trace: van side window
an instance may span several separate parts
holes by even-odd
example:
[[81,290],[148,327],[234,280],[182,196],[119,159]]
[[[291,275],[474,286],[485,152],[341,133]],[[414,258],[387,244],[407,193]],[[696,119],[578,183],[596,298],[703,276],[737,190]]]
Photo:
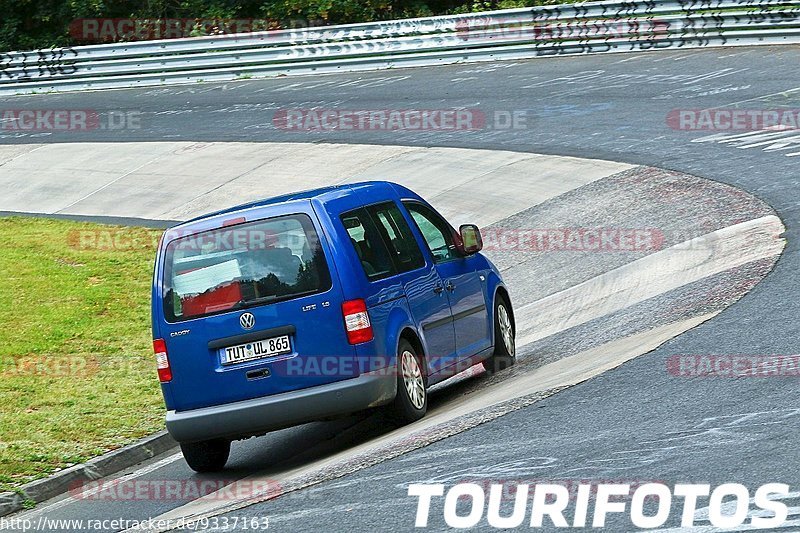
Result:
[[385,244],[366,209],[361,208],[341,215],[341,219],[353,245],[368,279],[373,280],[384,278],[394,274],[395,270],[394,265]]
[[418,244],[409,226],[397,205],[392,202],[375,206],[368,208],[376,221],[383,238],[394,258],[395,265],[399,273],[411,271],[423,267],[425,262]]
[[454,231],[446,221],[425,205],[415,202],[403,202],[420,231],[430,250],[434,259],[434,262],[439,263],[460,257],[453,236]]

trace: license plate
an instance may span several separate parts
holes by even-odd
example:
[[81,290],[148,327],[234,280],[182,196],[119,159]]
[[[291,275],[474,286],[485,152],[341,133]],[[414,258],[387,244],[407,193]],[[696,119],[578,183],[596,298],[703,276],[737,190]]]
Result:
[[288,335],[256,341],[250,343],[224,348],[222,351],[222,364],[226,365],[244,362],[283,354],[291,352],[290,340]]

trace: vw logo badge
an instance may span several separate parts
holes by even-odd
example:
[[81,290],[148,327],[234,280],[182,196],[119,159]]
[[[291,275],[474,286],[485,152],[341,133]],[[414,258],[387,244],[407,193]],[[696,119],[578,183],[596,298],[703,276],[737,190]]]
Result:
[[248,312],[241,315],[240,318],[240,324],[243,329],[248,330],[252,329],[255,325],[255,318],[253,314]]

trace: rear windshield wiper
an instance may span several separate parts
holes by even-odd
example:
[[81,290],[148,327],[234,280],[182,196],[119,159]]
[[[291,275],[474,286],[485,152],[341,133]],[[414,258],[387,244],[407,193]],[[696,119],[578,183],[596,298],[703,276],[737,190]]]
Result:
[[267,302],[275,300],[279,297],[275,295],[266,296],[247,300],[243,299],[239,301],[230,308],[233,309],[238,309],[252,305],[256,305]]
[[310,290],[291,294],[277,296],[279,295],[271,295],[253,299],[246,300],[242,299],[231,307],[231,310],[258,305],[265,303],[275,303],[275,302],[288,300],[316,293],[319,292],[316,290]]

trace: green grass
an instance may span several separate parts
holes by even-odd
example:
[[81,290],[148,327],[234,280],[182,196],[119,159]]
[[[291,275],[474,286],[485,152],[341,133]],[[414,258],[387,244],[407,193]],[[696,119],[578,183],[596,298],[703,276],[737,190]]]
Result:
[[163,407],[152,354],[149,309],[154,243],[160,232],[40,218],[0,218],[0,399],[0,490],[12,490],[24,483],[132,442],[163,427]]

